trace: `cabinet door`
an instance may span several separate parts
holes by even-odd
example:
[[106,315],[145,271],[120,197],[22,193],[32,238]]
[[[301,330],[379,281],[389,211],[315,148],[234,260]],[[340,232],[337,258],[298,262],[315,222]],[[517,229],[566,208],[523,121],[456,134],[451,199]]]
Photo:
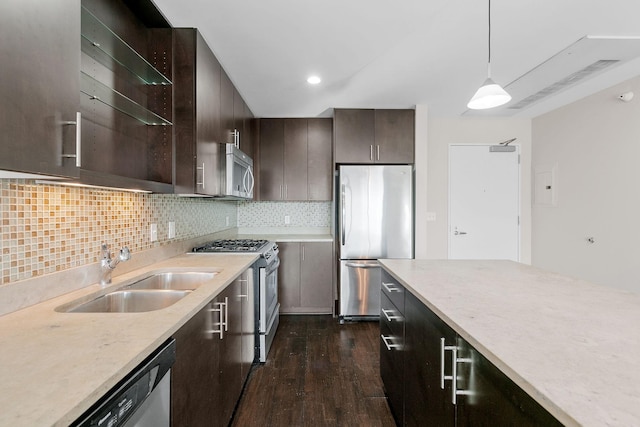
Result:
[[80,0],[63,0],[52,2],[45,2],[34,0],[3,0],[0,5],[0,89],[0,169],[74,177],[79,173],[74,158],[63,158],[63,154],[76,154],[76,126],[68,123],[76,121],[76,114],[80,109]]
[[[446,427],[455,425],[455,407],[452,403],[452,395],[451,380],[444,381],[444,390],[441,386],[441,339],[445,339],[445,345],[452,346],[456,344],[456,333],[414,296],[410,292],[405,292],[405,375],[407,380],[405,384],[405,423],[409,426],[419,426],[430,425]],[[451,376],[452,368],[452,352],[446,351],[444,361],[444,372]]]
[[459,358],[470,359],[472,363],[459,363],[457,389],[462,391],[467,390],[472,391],[472,395],[457,395],[456,415],[458,426],[494,426],[499,421],[501,425],[524,427],[549,427],[562,425],[534,400],[495,366],[479,353],[462,338],[458,338]]
[[280,305],[280,312],[284,314],[291,313],[296,313],[295,309],[300,308],[300,244],[296,242],[278,242],[280,263],[278,274],[278,293]]
[[307,119],[284,119],[284,187],[284,200],[307,200]]
[[245,102],[243,102],[244,108],[244,114],[243,129],[240,140],[240,149],[254,159],[255,158],[254,123],[254,118],[253,114]]
[[375,142],[374,135],[374,125],[375,115],[374,110],[352,109],[336,109],[334,115],[335,157],[335,162],[340,164],[347,163],[373,163],[374,149]]
[[216,307],[213,301],[194,316],[173,335],[176,341],[176,361],[172,367],[171,386],[171,408],[172,426],[187,426],[210,425],[211,420],[217,419],[219,405],[217,401],[220,391],[218,387],[218,353],[221,340],[211,330],[217,327],[218,317],[211,309]]
[[259,182],[260,188],[260,200],[282,200],[284,188],[283,189],[284,169],[283,159],[284,141],[284,119],[260,119],[260,178]]
[[308,200],[327,201],[332,200],[332,184],[333,180],[332,159],[332,121],[329,117],[322,119],[308,119],[308,128],[307,145],[308,149],[307,158],[307,162]]
[[219,393],[216,397],[218,404],[218,416],[220,420],[220,425],[227,426],[231,419],[236,403],[240,396],[242,387],[242,338],[241,334],[242,322],[242,303],[241,282],[237,279],[232,283],[216,299],[216,301],[225,303],[224,316],[225,331],[220,344],[219,369]]
[[303,242],[301,246],[300,291],[300,307],[308,313],[332,313],[333,300],[332,271],[332,256],[333,254],[331,242]]
[[375,110],[375,159],[376,163],[392,164],[408,164],[414,162],[415,118],[415,114],[414,110],[403,110],[393,109],[391,110]]
[[242,275],[240,279],[240,294],[242,301],[242,326],[241,330],[242,338],[242,369],[241,382],[244,383],[249,373],[251,366],[256,358],[255,317],[256,308],[254,304],[254,269],[249,267]]
[[234,116],[234,95],[235,89],[229,77],[223,69],[221,69],[220,98],[220,142],[225,143],[233,143],[234,141],[232,133],[235,127]]

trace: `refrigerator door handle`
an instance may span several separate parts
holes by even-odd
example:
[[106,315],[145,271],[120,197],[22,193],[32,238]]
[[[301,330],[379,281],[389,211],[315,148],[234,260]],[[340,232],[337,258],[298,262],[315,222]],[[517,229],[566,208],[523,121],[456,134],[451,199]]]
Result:
[[344,265],[347,267],[356,268],[380,268],[380,264],[376,263],[378,262],[372,263],[373,262],[366,263],[348,262]]
[[344,183],[341,187],[341,218],[342,218],[340,226],[341,226],[341,244],[344,245],[346,236],[345,229],[346,212],[345,199],[346,199],[345,192],[345,186]]

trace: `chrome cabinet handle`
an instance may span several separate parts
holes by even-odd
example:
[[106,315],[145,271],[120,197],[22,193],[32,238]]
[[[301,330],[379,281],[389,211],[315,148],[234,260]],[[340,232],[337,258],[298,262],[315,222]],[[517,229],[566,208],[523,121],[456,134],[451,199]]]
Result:
[[247,279],[238,279],[238,282],[247,284],[246,285],[247,289],[246,293],[242,294],[244,293],[239,294],[238,297],[243,298],[247,298],[248,300],[249,294],[249,283],[248,285],[249,280]]
[[[452,404],[457,405],[457,395],[469,395],[474,394],[469,390],[458,390],[457,387],[458,376],[457,367],[458,363],[472,363],[472,358],[458,358],[458,347],[455,345],[449,346],[445,345],[445,338],[441,337],[441,376],[440,374],[441,381],[441,389],[444,389],[444,383],[446,379],[452,381]],[[452,374],[449,376],[445,375],[445,351],[452,351]]]
[[392,341],[393,337],[389,337],[382,335],[381,336],[381,337],[387,349],[387,350],[392,351],[392,349],[397,349],[401,348],[401,344],[397,344],[389,343]]
[[373,155],[373,145],[370,145],[370,160],[372,161],[374,160]]
[[388,283],[382,282],[382,285],[385,290],[390,293],[397,292],[402,292],[402,290],[399,286],[394,283]]
[[225,332],[228,331],[228,297],[225,297],[224,308],[224,321],[223,323]]
[[377,145],[376,148],[377,155],[376,156],[376,160],[379,161],[380,159],[380,145]]
[[201,170],[202,172],[201,177],[202,175],[202,179],[201,182],[197,182],[197,177],[196,180],[196,186],[201,186],[204,191],[205,187],[205,163],[203,162],[201,167],[196,167],[196,170]]
[[61,123],[64,125],[75,125],[76,127],[75,143],[76,153],[74,154],[68,154],[62,153],[62,158],[75,158],[75,167],[81,167],[81,147],[82,143],[81,134],[81,112],[76,112],[76,121],[66,121]]
[[[223,317],[223,313],[224,307],[226,303],[226,298],[225,303],[217,302],[213,304],[219,308],[210,308],[209,311],[215,313],[215,312],[219,313],[220,322],[217,323],[217,324],[221,328],[217,329],[213,328],[205,332],[212,334],[219,334],[219,338],[222,340],[224,336],[224,331],[227,329],[224,327]],[[215,325],[216,323],[212,323]]]
[[346,236],[345,228],[346,215],[346,211],[345,202],[346,198],[345,193],[346,189],[344,184],[343,183],[341,190],[341,208],[342,206],[341,213],[342,218],[341,225],[341,242],[343,246],[346,242],[345,240]]
[[389,313],[394,314],[395,314],[395,310],[389,309],[390,310],[381,309],[382,313],[383,313],[387,320],[387,321],[391,322],[395,320],[401,320],[402,318],[402,316],[398,315],[391,315],[390,317]]

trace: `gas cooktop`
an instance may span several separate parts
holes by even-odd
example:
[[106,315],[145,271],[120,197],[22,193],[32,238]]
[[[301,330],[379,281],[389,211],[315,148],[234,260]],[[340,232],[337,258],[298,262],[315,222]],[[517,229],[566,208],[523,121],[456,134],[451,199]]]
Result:
[[263,248],[269,244],[269,241],[265,240],[243,239],[218,239],[193,248],[191,252],[261,252]]

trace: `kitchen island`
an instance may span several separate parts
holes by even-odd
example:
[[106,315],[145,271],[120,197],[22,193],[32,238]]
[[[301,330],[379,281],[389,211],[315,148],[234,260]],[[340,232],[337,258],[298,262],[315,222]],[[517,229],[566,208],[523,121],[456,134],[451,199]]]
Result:
[[640,426],[640,331],[640,295],[597,285],[508,261],[380,260],[383,267],[420,301],[564,425],[603,426]]
[[0,317],[0,379],[0,426],[67,426],[77,418],[203,308],[214,297],[221,293],[231,282],[257,259],[256,254],[186,254],[167,259],[114,278],[108,289],[114,289],[136,277],[159,271],[216,271],[216,275],[186,297],[172,305],[161,310],[137,313],[59,313],[56,308],[100,290],[99,284],[93,285]]

